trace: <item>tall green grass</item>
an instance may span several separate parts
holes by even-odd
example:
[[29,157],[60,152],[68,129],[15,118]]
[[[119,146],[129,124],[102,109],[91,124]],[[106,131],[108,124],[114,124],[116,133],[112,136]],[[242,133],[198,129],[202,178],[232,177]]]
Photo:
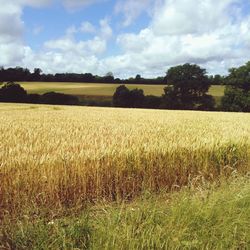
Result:
[[230,179],[230,183],[223,183],[219,188],[214,185],[208,187],[188,188],[176,193],[154,196],[146,194],[141,198],[129,204],[111,204],[105,203],[90,207],[74,215],[68,216],[64,213],[58,214],[51,212],[46,215],[28,213],[17,220],[5,219],[0,230],[0,249],[100,249],[250,249],[250,183],[249,178]]

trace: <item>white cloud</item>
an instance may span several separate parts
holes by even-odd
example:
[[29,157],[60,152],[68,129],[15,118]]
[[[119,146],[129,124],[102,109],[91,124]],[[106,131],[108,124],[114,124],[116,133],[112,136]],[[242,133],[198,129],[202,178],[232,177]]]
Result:
[[43,69],[44,72],[54,73],[57,72],[90,72],[96,73],[100,72],[101,66],[101,62],[98,58],[106,51],[107,41],[112,34],[112,30],[109,25],[107,19],[102,19],[104,20],[100,20],[100,26],[97,30],[91,23],[90,26],[95,28],[95,35],[93,38],[86,40],[77,40],[76,35],[82,32],[82,25],[79,27],[72,26],[67,29],[63,37],[45,42],[43,51],[39,52],[35,52],[30,49],[25,56],[23,60],[23,63],[26,67],[31,68],[39,67]]
[[73,11],[80,9],[78,8],[83,8],[93,4],[103,2],[107,0],[63,0],[63,4],[68,10]]
[[15,1],[21,5],[26,5],[36,7],[40,7],[48,5],[52,3],[54,1],[52,0],[17,0]]
[[78,42],[71,38],[66,36],[66,37],[61,38],[56,40],[47,41],[44,45],[46,49],[51,50],[62,51],[60,52],[66,53],[70,52],[71,53],[82,56],[89,55],[96,55],[100,54],[104,52],[106,48],[106,42],[100,38],[98,37],[94,37],[93,39],[85,41],[80,41]]
[[[121,33],[117,38],[117,47],[121,52],[116,55],[104,57],[107,50],[107,45],[115,36],[108,17],[99,21],[99,25],[95,26],[88,22],[84,22],[78,27],[73,25],[66,30],[64,36],[45,42],[42,50],[34,51],[23,42],[24,25],[22,18],[22,10],[25,5],[37,7],[44,6],[53,1],[45,0],[41,1],[23,0],[16,0],[10,1],[0,0],[1,7],[0,12],[0,66],[23,66],[31,68],[40,67],[46,72],[91,72],[95,74],[103,74],[111,70],[116,76],[125,77],[132,76],[138,73],[144,76],[152,76],[163,75],[169,66],[188,62],[197,63],[206,68],[212,73],[225,73],[228,68],[239,65],[249,60],[250,48],[250,13],[241,14],[243,0],[158,0],[154,1],[146,0],[133,1],[129,0],[123,1],[124,6],[117,4],[117,13],[124,15],[124,26],[130,25],[142,12],[151,11],[151,20],[148,26],[138,32],[130,33]],[[68,1],[64,1],[66,7],[73,10],[100,1]],[[91,33],[93,38],[83,39],[84,33]],[[11,29],[6,27],[11,23]]]
[[25,45],[23,40],[24,28],[24,23],[22,20],[22,11],[24,6],[28,6],[39,7],[47,5],[54,0],[14,0],[8,1],[4,0],[0,0],[0,51],[0,65],[8,66],[12,66],[21,65],[22,61],[26,54],[26,51],[29,50],[29,47]]
[[[25,28],[22,19],[22,15],[23,7],[28,5],[35,7],[40,7],[53,2],[48,0],[40,1],[23,0],[9,1],[9,2],[0,0],[0,3],[3,8],[0,9],[0,64],[7,67],[12,66],[20,66],[27,67],[31,69],[37,67],[41,68],[46,72],[81,72],[88,71],[95,72],[99,63],[98,57],[106,50],[106,39],[109,39],[112,34],[112,30],[107,19],[100,20],[100,27],[96,28],[91,24],[83,24],[79,27],[72,26],[67,29],[63,37],[45,42],[43,50],[37,51],[33,51],[30,47],[25,45],[23,37]],[[95,31],[95,35],[92,39],[86,40],[76,40],[74,35],[84,31]],[[33,29],[33,33],[37,34],[42,31],[42,27],[38,26]],[[11,22],[12,28],[8,28]]]
[[95,33],[96,31],[96,27],[95,29],[94,25],[87,21],[81,23],[80,31],[86,33]]
[[136,0],[138,1],[132,0],[118,0],[115,6],[115,13],[118,15],[122,14],[123,16],[123,21],[122,23],[124,27],[131,25],[142,13],[142,12],[146,11],[150,11],[150,8],[154,2],[154,0]]
[[86,56],[80,53],[76,54],[75,51],[70,51],[64,52],[60,51],[50,50],[43,52],[36,53],[32,50],[28,50],[23,60],[23,64],[30,68],[35,68],[37,67],[43,69],[43,71],[48,73],[52,73],[59,72],[57,73],[74,72],[95,72],[99,62],[96,56],[90,55],[91,56]]
[[206,0],[166,0],[157,5],[149,26],[138,33],[131,33],[121,34],[117,39],[117,43],[123,50],[123,54],[106,59],[105,64],[110,66],[114,73],[127,72],[131,74],[141,73],[143,75],[154,76],[158,74],[164,74],[168,67],[186,62],[197,63],[208,68],[210,73],[225,73],[228,68],[238,63],[243,63],[247,60],[246,56],[250,51],[250,46],[247,48],[246,44],[250,45],[249,33],[250,23],[250,17],[246,18],[241,15],[241,0]]
[[[22,10],[20,6],[9,1],[0,1],[1,6],[0,11],[0,65],[12,64],[18,62],[22,59],[23,55],[22,39],[22,35],[24,30],[24,25],[21,19]],[[11,25],[12,28],[10,28],[10,23]]]
[[111,26],[110,27],[109,22],[107,18],[103,19],[101,19],[100,22],[100,36],[104,38],[104,39],[108,39],[111,38],[111,37],[113,33]]
[[157,10],[157,14],[154,15],[153,23],[152,23],[155,33],[161,35],[172,35],[191,34],[207,32],[211,32],[219,28],[223,27],[232,21],[232,16],[227,14],[231,14],[229,9],[233,8],[232,4],[240,1],[234,0],[219,0],[221,1],[213,0],[178,0],[174,1],[170,0],[166,0],[162,7]]

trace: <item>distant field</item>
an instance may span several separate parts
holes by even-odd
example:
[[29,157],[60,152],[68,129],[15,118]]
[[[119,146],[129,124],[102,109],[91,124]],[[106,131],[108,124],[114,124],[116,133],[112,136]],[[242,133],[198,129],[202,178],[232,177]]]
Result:
[[[119,84],[112,84],[90,83],[72,83],[66,82],[68,83],[62,82],[21,82],[20,84],[30,93],[37,93],[42,94],[46,92],[53,91],[69,94],[80,96],[112,96]],[[164,85],[138,85],[130,84],[126,86],[130,89],[139,88],[143,89],[146,95],[150,95],[161,96],[163,92]],[[217,86],[213,85],[210,89],[209,93],[215,97],[219,97],[223,96],[224,92],[224,86]]]

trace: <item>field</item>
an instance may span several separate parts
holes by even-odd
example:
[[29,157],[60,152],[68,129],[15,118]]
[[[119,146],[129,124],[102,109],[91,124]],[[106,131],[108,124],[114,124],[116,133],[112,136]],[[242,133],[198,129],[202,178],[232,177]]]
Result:
[[249,228],[250,186],[248,173],[250,169],[250,114],[205,112],[100,108],[13,104],[0,104],[0,134],[0,249],[146,249],[181,249],[185,248],[200,249],[247,249],[250,245]]
[[[46,82],[21,82],[20,84],[30,93],[37,93],[42,94],[46,92],[53,91],[69,94],[80,96],[111,96],[114,94],[115,90],[120,84],[104,84],[98,83],[100,84],[92,83],[74,83],[50,82],[52,83]],[[138,85],[130,84],[126,86],[130,89],[139,88],[143,89],[146,95],[150,95],[161,96],[163,92],[164,85]],[[215,85],[210,88],[209,93],[215,97],[220,97],[224,95],[224,86],[217,86]]]

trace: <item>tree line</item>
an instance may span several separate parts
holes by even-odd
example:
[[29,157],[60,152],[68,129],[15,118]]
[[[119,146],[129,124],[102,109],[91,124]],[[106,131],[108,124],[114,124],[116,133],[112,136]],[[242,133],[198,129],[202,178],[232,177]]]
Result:
[[[24,82],[22,81],[49,82],[62,82],[95,83],[105,83],[128,84],[136,84],[161,85],[165,85],[165,77],[148,78],[144,78],[138,74],[134,77],[129,77],[131,78],[125,79],[115,78],[112,72],[108,72],[106,75],[102,76],[94,75],[90,73],[76,74],[78,73],[64,73],[48,74],[44,74],[40,68],[35,68],[32,73],[29,69],[20,67],[11,68],[7,68],[1,67],[0,70],[0,82],[17,81]],[[212,76],[209,76],[209,80],[212,85],[223,85],[224,83],[225,77],[220,75],[216,75]]]
[[[206,70],[195,64],[186,64],[172,67],[168,70],[164,79],[165,84],[164,93],[161,97],[151,95],[145,96],[143,90],[138,88],[130,90],[123,84],[123,85],[118,86],[113,96],[111,106],[115,107],[134,108],[168,109],[179,110],[216,110],[242,112],[250,112],[250,61],[244,65],[237,68],[233,68],[229,70],[229,75],[223,79],[226,84],[225,92],[220,105],[216,107],[214,97],[208,94],[208,91],[212,84],[210,78],[206,75]],[[75,105],[81,105],[79,99],[75,96],[52,92],[46,93],[42,95],[34,94],[29,94],[18,84],[13,82],[5,83],[0,90],[0,102],[20,102],[35,103],[52,104]]]
[[154,108],[180,110],[202,110],[211,111],[216,110],[221,111],[250,112],[250,61],[244,65],[238,68],[233,68],[229,70],[229,75],[223,79],[226,84],[225,92],[220,105],[216,107],[214,97],[208,94],[208,91],[211,86],[211,82],[204,69],[195,64],[185,64],[170,68],[167,72],[165,79],[166,86],[164,89],[164,93],[162,97],[148,96],[144,95],[143,90],[139,89],[129,90],[125,85],[119,86],[113,96],[113,105],[116,107],[143,108]]
[[164,89],[164,93],[162,97],[148,96],[144,96],[143,90],[139,89],[135,89],[130,91],[125,85],[118,87],[115,92],[113,98],[113,102],[114,106],[119,107],[148,108],[172,109],[199,110],[215,110],[215,102],[212,96],[207,94],[211,84],[205,70],[201,68],[197,65],[185,64],[179,66],[173,67],[169,69],[165,78],[167,86]]

